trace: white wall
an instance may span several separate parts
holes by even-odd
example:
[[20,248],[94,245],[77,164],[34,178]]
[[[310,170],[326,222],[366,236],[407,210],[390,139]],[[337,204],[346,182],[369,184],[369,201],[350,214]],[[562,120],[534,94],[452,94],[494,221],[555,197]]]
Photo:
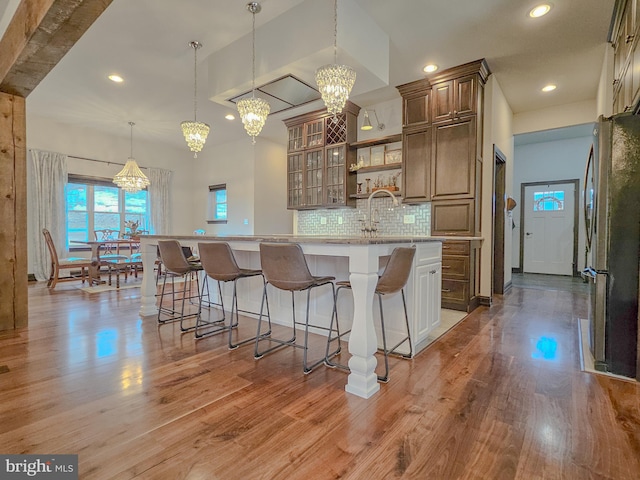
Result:
[[519,134],[552,129],[582,124],[592,122],[597,118],[596,110],[597,112],[596,99],[551,107],[543,109],[514,114],[513,119],[513,135]]
[[[485,87],[483,153],[482,190],[481,201],[481,234],[484,239],[481,250],[480,283],[480,296],[487,297],[491,296],[492,282],[493,238],[493,195],[494,161],[493,147],[495,146],[506,156],[506,168],[505,179],[507,196],[513,196],[513,163],[514,159],[513,140],[513,113],[496,78],[492,74],[489,78]],[[505,265],[504,280],[507,285],[511,280],[511,266],[510,262],[512,243],[508,233],[505,237]],[[505,225],[505,232],[509,231],[509,227]]]
[[514,187],[513,196],[519,205],[513,210],[513,217],[516,227],[512,231],[513,244],[512,261],[514,267],[520,267],[520,227],[521,183],[560,180],[579,179],[580,183],[578,215],[579,222],[578,231],[578,250],[577,254],[578,270],[582,269],[584,265],[584,250],[585,246],[584,233],[584,221],[582,213],[583,204],[582,195],[584,184],[584,171],[587,158],[592,142],[592,137],[588,136],[533,144],[515,146],[515,159],[513,183]]
[[[235,234],[245,235],[292,232],[292,214],[286,209],[286,149],[284,145],[284,135],[282,145],[258,137],[254,146],[247,134],[246,139],[216,146],[198,157],[198,169],[191,188],[192,204],[195,225],[193,229],[203,229],[210,235]],[[207,224],[207,205],[208,185],[227,184],[228,219],[226,224]]]
[[597,95],[597,115],[611,116],[613,113],[613,88],[614,66],[614,50],[612,44],[607,44],[604,56],[603,61]]

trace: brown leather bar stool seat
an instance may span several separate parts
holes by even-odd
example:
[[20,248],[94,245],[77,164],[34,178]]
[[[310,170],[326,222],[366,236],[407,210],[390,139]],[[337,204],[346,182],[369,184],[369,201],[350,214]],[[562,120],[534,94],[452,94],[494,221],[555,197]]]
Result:
[[[256,338],[254,355],[256,359],[283,346],[292,346],[303,349],[303,370],[305,374],[310,372],[317,366],[327,361],[328,357],[339,354],[340,348],[330,354],[326,351],[324,356],[310,365],[307,358],[308,346],[309,327],[317,328],[323,330],[334,331],[338,337],[340,336],[335,303],[335,276],[313,276],[310,272],[300,245],[289,243],[260,243],[260,255],[262,271],[266,280],[263,291],[262,303]],[[291,339],[276,339],[271,336],[266,338],[260,334],[264,306],[268,307],[267,288],[269,284],[278,289],[291,292],[292,304],[293,333]],[[332,294],[332,311],[330,327],[311,325],[309,321],[310,293],[312,289],[324,285],[331,286]],[[307,291],[306,316],[304,323],[296,321],[295,292]],[[300,345],[296,343],[296,325],[304,325],[304,343]],[[269,341],[278,344],[260,352],[260,341]],[[335,317],[335,330],[333,330],[334,319]]]
[[[202,266],[207,276],[217,281],[220,302],[219,304],[222,310],[222,318],[214,321],[206,322],[202,321],[202,302],[199,307],[195,330],[195,337],[200,338],[228,331],[228,337],[229,349],[234,349],[243,344],[254,341],[256,337],[247,338],[233,343],[233,331],[239,324],[239,312],[259,315],[259,313],[238,308],[237,287],[238,280],[257,276],[262,276],[263,286],[265,281],[262,271],[258,269],[245,269],[238,266],[233,252],[228,243],[223,242],[198,243],[198,250]],[[225,323],[226,319],[221,284],[226,282],[233,282],[233,291],[229,324]],[[262,336],[267,336],[271,334],[270,330]]]
[[[180,321],[180,328],[183,332],[195,330],[195,325],[188,327],[184,327],[184,319],[198,316],[197,312],[185,314],[185,304],[187,300],[191,302],[194,298],[198,298],[198,306],[203,300],[203,295],[208,299],[208,284],[204,278],[202,292],[200,292],[198,274],[203,268],[200,262],[192,262],[188,261],[180,244],[177,240],[158,240],[158,248],[162,263],[165,269],[158,311],[158,323],[162,324],[175,321]],[[184,280],[181,296],[177,299],[180,303],[180,310],[176,310],[176,301],[175,278],[180,278]],[[168,277],[171,277],[171,308],[165,305],[166,286]],[[192,283],[195,277],[196,293],[192,294]]]
[[[388,358],[390,354],[394,354],[398,348],[408,341],[409,349],[409,354],[398,354],[404,358],[412,358],[412,347],[410,329],[407,311],[404,289],[409,277],[415,255],[415,247],[397,247],[393,251],[385,268],[376,285],[375,294],[378,298],[383,344],[383,349],[385,368],[385,374],[377,376],[379,381],[387,382],[389,378],[389,369]],[[392,348],[387,347],[386,331],[382,305],[382,296],[394,294],[401,291],[406,328],[406,335]],[[350,281],[338,281],[337,285],[336,300],[340,290],[351,287]],[[349,330],[336,337],[331,338],[331,331],[327,341],[327,352],[329,350],[331,342],[338,340],[351,331]],[[327,365],[348,370],[348,366],[327,360]]]

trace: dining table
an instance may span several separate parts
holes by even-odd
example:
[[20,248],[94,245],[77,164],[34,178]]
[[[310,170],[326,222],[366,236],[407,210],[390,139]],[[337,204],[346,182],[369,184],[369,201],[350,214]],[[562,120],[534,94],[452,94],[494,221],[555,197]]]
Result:
[[[131,266],[142,265],[142,259],[132,260],[131,256],[139,249],[140,239],[119,239],[110,239],[83,241],[77,240],[73,243],[91,246],[91,266],[89,269],[89,285],[102,284],[106,282],[100,278],[100,267],[105,265],[118,270],[123,266]],[[118,252],[125,246],[131,255],[119,255],[119,257],[101,257],[101,250],[108,246],[114,248]]]

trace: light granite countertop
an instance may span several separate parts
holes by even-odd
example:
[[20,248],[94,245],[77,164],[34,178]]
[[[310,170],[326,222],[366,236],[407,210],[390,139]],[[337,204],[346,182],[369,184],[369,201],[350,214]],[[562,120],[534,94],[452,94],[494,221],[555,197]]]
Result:
[[369,238],[357,236],[334,236],[281,234],[279,235],[142,235],[141,240],[146,238],[153,239],[212,240],[231,241],[300,243],[320,243],[364,245],[396,243],[414,243],[453,240],[470,241],[481,241],[483,237],[459,236],[384,236]]

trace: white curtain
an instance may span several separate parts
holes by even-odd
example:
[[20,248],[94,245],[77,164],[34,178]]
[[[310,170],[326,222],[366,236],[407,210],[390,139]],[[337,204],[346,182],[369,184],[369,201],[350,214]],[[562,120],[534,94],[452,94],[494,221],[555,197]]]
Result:
[[157,168],[148,168],[150,184],[148,188],[149,196],[150,218],[150,234],[171,234],[171,226],[170,221],[171,217],[170,200],[170,185],[171,171]]
[[43,227],[50,231],[54,244],[60,257],[64,256],[66,241],[66,209],[65,188],[68,176],[67,165],[67,155],[59,153],[30,149],[30,162],[31,172],[29,180],[28,199],[28,222],[33,236],[30,240],[33,263],[33,272],[37,280],[41,281],[48,280],[50,273],[50,258],[42,232]]

